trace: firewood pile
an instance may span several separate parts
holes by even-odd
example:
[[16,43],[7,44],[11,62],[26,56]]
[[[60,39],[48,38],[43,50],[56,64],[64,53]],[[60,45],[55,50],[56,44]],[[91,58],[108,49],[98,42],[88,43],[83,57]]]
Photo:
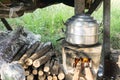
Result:
[[[5,60],[3,61],[9,62],[18,61],[19,64],[24,68],[25,72],[26,80],[58,80],[58,79],[61,80],[65,79],[65,75],[63,67],[60,62],[58,57],[56,57],[57,51],[54,50],[51,42],[46,42],[44,43],[37,39],[35,41],[35,36],[29,37],[30,40],[24,40],[28,38],[29,34],[29,32],[27,35],[27,32],[24,32],[23,28],[18,28],[17,30],[9,32],[4,32],[6,33],[1,32],[0,35],[0,60]],[[31,40],[32,42],[32,43],[30,42]]]
[[[52,46],[51,43],[48,42],[44,44],[40,44],[39,42],[35,42],[25,53],[26,54],[21,55],[23,56],[19,58],[18,57],[17,55],[14,59],[18,60],[21,65],[22,65],[25,70],[25,72],[26,80],[47,80],[45,79],[50,80],[57,80],[58,78],[62,80],[63,79],[65,78],[64,72],[62,66],[60,68],[60,63],[58,57],[57,59],[55,55],[56,53],[56,52],[52,50]],[[35,51],[36,46],[37,48]],[[38,45],[39,43],[39,47]]]

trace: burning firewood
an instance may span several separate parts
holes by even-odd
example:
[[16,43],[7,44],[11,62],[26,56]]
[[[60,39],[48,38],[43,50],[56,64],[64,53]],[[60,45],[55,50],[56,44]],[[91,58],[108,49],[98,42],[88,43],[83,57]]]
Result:
[[79,61],[76,65],[75,72],[74,70],[74,75],[72,80],[79,80],[80,78],[81,66],[81,61]]
[[88,80],[94,80],[93,77],[93,76],[89,67],[86,67],[85,70],[85,74],[86,72],[85,78]]

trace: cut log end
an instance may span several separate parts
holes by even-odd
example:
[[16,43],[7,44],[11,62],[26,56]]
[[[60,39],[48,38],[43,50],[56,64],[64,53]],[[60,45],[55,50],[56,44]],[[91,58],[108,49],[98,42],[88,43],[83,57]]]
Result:
[[48,76],[47,79],[48,80],[52,80],[52,76]]
[[26,70],[28,71],[25,71],[25,76],[26,76],[30,75],[30,71]]
[[58,80],[56,75],[54,73],[53,76],[52,80]]
[[18,63],[23,66],[24,64],[25,63],[21,60],[19,60]]
[[40,70],[39,70],[38,74],[39,76],[43,76],[44,74],[44,72]]
[[33,76],[34,75],[37,75],[38,73],[38,71],[36,69],[32,71]]
[[28,69],[28,66],[27,65],[23,65],[24,70],[25,69]]
[[44,72],[49,72],[50,70],[50,68],[46,66],[45,68],[44,66]]
[[34,76],[32,74],[27,76],[27,80],[34,80]]
[[65,78],[65,74],[63,73],[59,73],[58,75],[58,79],[61,80],[63,80]]
[[33,60],[29,58],[28,57],[25,61],[25,64],[29,66],[31,66],[33,64]]
[[40,62],[37,60],[36,59],[33,63],[33,66],[36,68],[40,67]]

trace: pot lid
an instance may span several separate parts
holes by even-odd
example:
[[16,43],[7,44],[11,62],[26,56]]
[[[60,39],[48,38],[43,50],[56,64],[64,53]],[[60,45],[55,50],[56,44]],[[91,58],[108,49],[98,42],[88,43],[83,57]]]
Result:
[[92,17],[88,14],[82,14],[80,15],[75,15],[68,19],[65,24],[67,25],[65,26],[68,26],[75,23],[79,22],[83,23],[81,22],[87,22],[88,23],[93,22],[91,23],[96,23],[96,20],[92,19],[94,18]]

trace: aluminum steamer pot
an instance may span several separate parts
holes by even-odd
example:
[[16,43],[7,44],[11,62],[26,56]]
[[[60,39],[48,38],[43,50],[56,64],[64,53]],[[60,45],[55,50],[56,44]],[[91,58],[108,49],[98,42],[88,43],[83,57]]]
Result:
[[99,26],[97,22],[95,22],[97,21],[93,19],[93,17],[88,16],[90,15],[81,14],[83,15],[79,15],[73,16],[69,19],[66,21],[66,29],[65,33],[66,35],[65,40],[70,43],[72,44],[83,45],[93,45],[97,43],[98,43],[98,39],[99,33],[98,35],[99,31],[98,33],[99,27]]

